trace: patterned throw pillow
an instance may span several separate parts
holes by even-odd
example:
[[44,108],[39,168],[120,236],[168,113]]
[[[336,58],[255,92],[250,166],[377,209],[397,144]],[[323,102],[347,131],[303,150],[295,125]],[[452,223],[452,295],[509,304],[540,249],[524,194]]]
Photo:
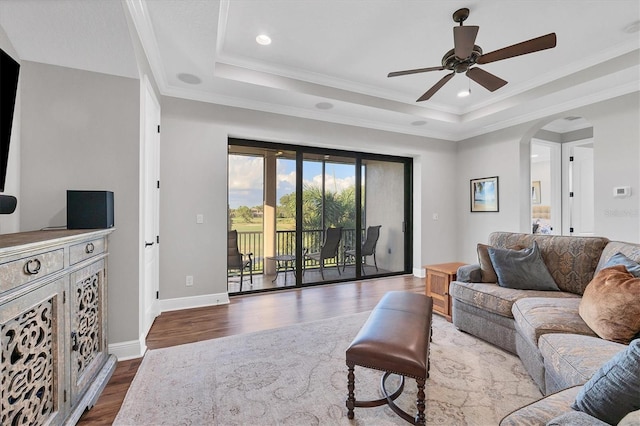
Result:
[[635,278],[622,264],[600,270],[586,288],[579,306],[579,314],[587,325],[601,338],[625,344],[629,343],[640,331],[640,278]]
[[581,389],[571,407],[576,410],[584,412],[605,422],[613,425],[617,424],[629,413],[640,408],[640,339],[636,339],[625,349],[620,352],[602,366]]
[[515,289],[530,290],[536,290],[559,291],[558,287],[546,266],[543,260],[536,242],[534,241],[532,247],[520,250],[502,249],[492,247],[488,248],[488,253],[496,273],[499,286]]

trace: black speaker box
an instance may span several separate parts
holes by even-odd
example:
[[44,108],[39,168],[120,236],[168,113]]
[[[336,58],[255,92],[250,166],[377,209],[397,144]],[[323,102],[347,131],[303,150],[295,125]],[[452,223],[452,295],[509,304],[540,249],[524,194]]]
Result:
[[17,200],[15,196],[0,195],[0,214],[13,214],[17,206]]
[[110,191],[93,191],[67,190],[67,229],[98,229],[114,227],[114,193]]

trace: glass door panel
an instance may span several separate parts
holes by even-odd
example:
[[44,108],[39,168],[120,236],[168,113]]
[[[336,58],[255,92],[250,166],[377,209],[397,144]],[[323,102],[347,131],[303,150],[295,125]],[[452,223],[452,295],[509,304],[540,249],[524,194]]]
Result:
[[254,274],[260,274],[264,267],[264,240],[263,236],[264,220],[264,157],[261,153],[238,150],[232,150],[230,145],[228,160],[228,271],[228,292],[240,292],[253,290],[254,284]]
[[[362,258],[363,264],[361,268],[362,273],[367,276],[378,274],[405,272],[405,192],[405,167],[404,163],[372,160],[363,160],[363,175],[362,184],[363,188],[362,225],[364,240]],[[371,233],[370,242],[366,241],[367,230]]]
[[302,192],[303,216],[301,221],[303,240],[304,272],[302,282],[305,284],[340,280],[345,278],[342,273],[345,240],[354,240],[356,234],[355,171],[355,159],[335,156],[305,153],[303,163],[303,187]]

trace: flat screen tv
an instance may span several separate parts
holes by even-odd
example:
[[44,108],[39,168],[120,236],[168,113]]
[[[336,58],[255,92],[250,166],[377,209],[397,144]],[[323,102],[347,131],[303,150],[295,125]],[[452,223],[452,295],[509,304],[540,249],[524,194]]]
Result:
[[0,192],[4,192],[8,161],[9,149],[13,120],[15,103],[17,91],[18,79],[20,65],[6,53],[0,49]]

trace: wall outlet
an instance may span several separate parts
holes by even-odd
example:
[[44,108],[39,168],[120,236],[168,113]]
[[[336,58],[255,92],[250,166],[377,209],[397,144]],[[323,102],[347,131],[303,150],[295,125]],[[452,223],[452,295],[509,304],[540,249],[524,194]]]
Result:
[[188,276],[190,275],[186,276],[186,286],[193,286],[193,276]]
[[196,223],[199,224],[203,224],[204,222],[204,215],[202,214],[197,214],[196,217]]
[[432,215],[432,219],[435,221],[439,220],[439,214],[437,213],[433,213]]

